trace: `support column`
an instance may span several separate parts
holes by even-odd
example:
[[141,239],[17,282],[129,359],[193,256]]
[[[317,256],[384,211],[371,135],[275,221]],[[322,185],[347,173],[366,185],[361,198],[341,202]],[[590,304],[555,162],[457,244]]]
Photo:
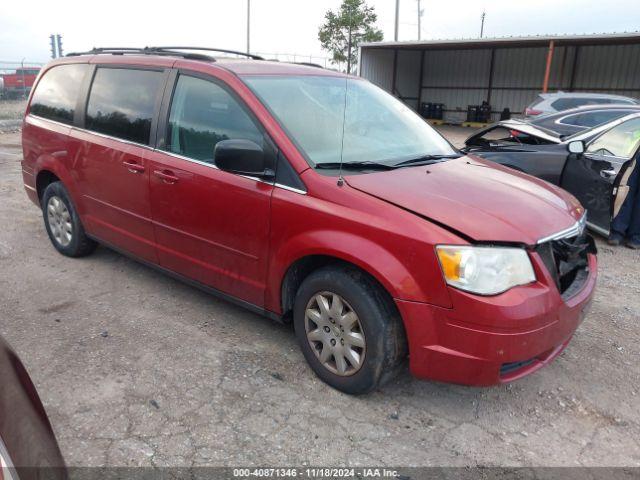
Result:
[[555,45],[552,39],[549,44],[549,48],[547,57],[545,74],[544,79],[542,92],[545,93],[548,91],[549,81],[554,50],[554,45]]

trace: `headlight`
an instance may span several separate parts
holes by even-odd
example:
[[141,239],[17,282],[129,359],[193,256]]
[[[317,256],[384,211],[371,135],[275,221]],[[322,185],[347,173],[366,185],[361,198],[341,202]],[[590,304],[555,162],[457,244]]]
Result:
[[495,295],[506,291],[513,287],[530,283],[536,280],[535,274],[527,252],[522,248],[499,247],[452,246],[440,245],[436,249],[446,282],[450,285],[463,290],[483,295]]

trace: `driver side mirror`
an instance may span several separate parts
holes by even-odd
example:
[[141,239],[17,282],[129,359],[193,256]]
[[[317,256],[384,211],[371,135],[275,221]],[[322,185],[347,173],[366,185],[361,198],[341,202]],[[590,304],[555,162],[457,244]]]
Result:
[[570,142],[567,146],[567,148],[570,153],[579,155],[584,153],[585,151],[585,146],[584,142],[580,140]]
[[266,165],[266,156],[262,147],[250,140],[239,139],[219,140],[214,149],[214,164],[221,170],[243,175],[265,178],[273,178],[275,174],[274,170]]

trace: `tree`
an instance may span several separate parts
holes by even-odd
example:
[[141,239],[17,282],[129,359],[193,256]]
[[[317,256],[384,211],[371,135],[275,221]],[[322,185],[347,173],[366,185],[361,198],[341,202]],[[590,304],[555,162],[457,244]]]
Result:
[[357,51],[360,41],[371,42],[383,40],[383,32],[374,26],[377,19],[374,8],[366,5],[364,0],[343,0],[338,13],[329,10],[325,15],[325,23],[319,30],[318,37],[321,43],[322,48],[330,52],[334,63],[341,62],[347,62],[347,73],[351,73],[352,66],[357,64]]

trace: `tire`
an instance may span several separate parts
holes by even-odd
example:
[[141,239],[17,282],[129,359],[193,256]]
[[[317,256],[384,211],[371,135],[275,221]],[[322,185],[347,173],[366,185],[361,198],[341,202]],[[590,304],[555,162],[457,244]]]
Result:
[[97,248],[97,243],[87,236],[78,214],[69,194],[63,184],[58,181],[48,185],[43,194],[41,203],[46,231],[54,247],[62,254],[69,257],[82,257],[90,254]]
[[[294,324],[296,335],[306,360],[319,378],[337,390],[350,394],[365,394],[378,388],[395,376],[407,357],[407,342],[401,318],[391,298],[373,278],[354,267],[331,265],[320,269],[310,274],[302,283],[297,293],[294,305]],[[336,302],[336,295],[340,301]]]

